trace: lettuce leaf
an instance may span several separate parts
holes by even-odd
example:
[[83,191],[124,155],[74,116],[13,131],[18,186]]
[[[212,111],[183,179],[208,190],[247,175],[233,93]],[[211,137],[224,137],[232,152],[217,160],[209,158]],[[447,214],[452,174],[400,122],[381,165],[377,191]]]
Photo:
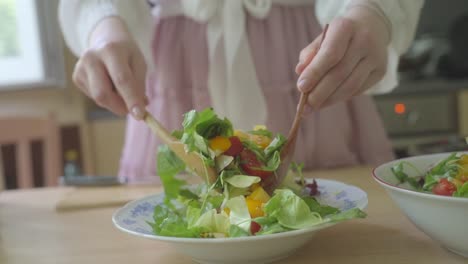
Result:
[[266,129],[260,129],[258,130],[253,130],[248,132],[249,134],[254,135],[260,135],[265,136],[271,138],[272,136],[272,132]]
[[208,108],[199,112],[195,110],[190,111],[184,115],[183,128],[183,133],[181,137],[182,142],[187,145],[187,151],[197,151],[209,156],[211,156],[208,146],[207,140],[219,135],[224,136],[230,136],[233,134],[233,130],[231,122],[225,118],[224,120],[217,117],[212,108]]
[[167,145],[163,145],[158,148],[157,159],[157,170],[164,188],[165,196],[165,200],[168,201],[175,198],[179,195],[180,190],[182,186],[186,185],[186,182],[182,180],[176,178],[177,174],[185,170],[185,163],[181,160],[171,151]]
[[264,152],[258,145],[253,142],[252,142],[249,140],[245,140],[243,141],[242,142],[243,146],[248,149],[255,153],[256,156],[259,161],[266,162],[267,160],[267,159]]
[[304,187],[296,182],[296,175],[290,171],[289,171],[283,181],[280,185],[279,188],[282,189],[289,189],[293,191],[296,195],[301,195],[303,191]]
[[218,173],[225,169],[228,166],[234,161],[234,157],[225,155],[221,155],[215,158],[215,164],[216,170]]
[[179,138],[181,142],[185,144],[186,151],[191,152],[196,152],[201,153],[204,161],[208,166],[215,167],[215,160],[216,153],[210,149],[208,140],[216,136],[224,136],[228,137],[233,135],[233,128],[231,122],[225,118],[226,119],[220,119],[214,112],[212,108],[208,108],[199,112],[195,110],[190,111],[184,115],[183,129],[174,133]]
[[182,124],[184,131],[182,132],[187,133],[193,132],[198,124],[214,118],[216,115],[213,110],[214,109],[208,108],[201,111],[192,110],[184,114],[184,119]]
[[281,225],[280,223],[276,222],[269,225],[262,226],[261,230],[255,234],[258,235],[262,235],[279,233],[288,231],[292,230]]
[[210,149],[209,149],[207,140],[198,134],[196,133],[184,133],[181,138],[180,141],[185,144],[186,151],[189,152],[198,152],[202,154],[206,157],[210,157],[214,158],[214,153],[211,153]]
[[196,224],[201,215],[201,208],[192,206],[188,206],[186,212],[186,216],[187,228],[190,228],[188,229],[195,227]]
[[220,208],[224,199],[224,195],[220,194],[216,195],[211,195],[207,196],[206,201],[206,208],[213,209]]
[[223,180],[224,184],[223,186],[225,198],[228,199],[238,196],[246,195],[249,191],[249,187],[254,184],[260,182],[261,180],[260,178],[256,176],[238,175],[232,175],[234,176],[226,177],[222,177],[224,178]]
[[441,161],[429,171],[429,174],[442,176],[443,175],[447,177],[449,176],[453,176],[457,173],[458,169],[458,166],[454,163],[459,160],[459,157],[457,157],[457,153],[453,153]]
[[200,123],[196,125],[196,132],[203,137],[207,139],[210,139],[219,136],[229,137],[233,135],[233,130],[231,122],[227,119],[220,119],[216,116],[214,116],[214,117],[210,119]]
[[392,167],[391,168],[392,173],[393,173],[400,183],[408,182],[414,189],[419,190],[423,189],[424,187],[420,180],[423,176],[412,177],[408,176],[408,174],[404,172],[404,165],[406,165],[410,167],[418,173],[418,175],[423,175],[423,173],[418,170],[414,165],[408,162],[403,161],[397,164]]
[[262,216],[264,217],[259,217],[252,220],[254,221],[261,225],[261,230],[255,234],[257,235],[261,235],[278,233],[287,231],[292,229],[284,227],[280,224],[279,224],[277,219],[275,218],[277,217],[267,216]]
[[408,176],[403,170],[403,162],[401,162],[391,167],[391,169],[392,173],[393,173],[400,183],[404,183],[408,178]]
[[249,232],[251,219],[244,196],[237,196],[227,201],[226,206],[230,210],[229,219],[231,225],[236,225],[240,227],[242,229],[247,232]]
[[209,233],[221,233],[228,234],[230,226],[229,219],[226,213],[222,212],[221,213],[217,213],[216,209],[211,209],[202,214],[198,219],[193,226],[205,231]]
[[358,208],[353,208],[342,212],[328,215],[325,219],[325,221],[330,222],[338,222],[352,219],[359,218],[364,218],[368,215],[367,214]]
[[422,190],[432,190],[433,186],[437,184],[440,179],[440,176],[435,176],[432,174],[427,174],[424,179],[424,184],[422,188],[424,189]]
[[239,175],[234,175],[223,180],[228,183],[234,187],[239,188],[247,188],[256,183],[259,183],[261,180],[261,178],[256,176]]
[[464,197],[468,198],[468,182],[465,182],[462,186],[458,188],[456,192],[454,192],[453,196],[458,197]]
[[160,204],[155,207],[153,215],[153,219],[154,223],[149,223],[152,227],[154,233],[158,235],[164,236],[179,237],[200,237],[200,234],[206,231],[202,228],[198,227],[188,228],[187,220],[175,211],[164,204]]
[[251,235],[243,229],[236,225],[231,225],[229,231],[229,237],[243,237]]
[[269,160],[275,152],[280,150],[283,145],[285,144],[286,140],[286,139],[283,135],[279,134],[278,133],[275,137],[267,147],[265,148],[264,153],[266,157],[267,160]]
[[269,216],[275,217],[282,226],[291,229],[301,229],[310,227],[322,223],[322,218],[318,212],[311,212],[307,203],[292,191],[287,189],[280,189],[275,191],[274,196],[265,204],[264,209],[265,213]]
[[280,153],[279,151],[275,151],[271,158],[268,160],[266,166],[263,167],[262,170],[267,171],[276,171],[280,165],[281,164]]
[[331,206],[325,205],[320,204],[315,198],[311,197],[303,197],[302,199],[305,201],[309,208],[311,212],[315,212],[319,213],[321,217],[324,217],[330,215],[339,213],[340,211],[339,209]]

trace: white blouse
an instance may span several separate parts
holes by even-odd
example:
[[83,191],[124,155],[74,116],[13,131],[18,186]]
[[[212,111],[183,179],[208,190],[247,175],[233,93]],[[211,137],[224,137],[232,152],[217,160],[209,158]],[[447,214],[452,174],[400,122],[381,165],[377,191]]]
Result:
[[[267,16],[272,4],[285,5],[296,5],[315,4],[316,17],[323,26],[334,18],[341,15],[354,5],[365,5],[379,13],[387,24],[391,33],[391,42],[388,47],[388,60],[387,71],[382,80],[369,90],[368,93],[383,93],[391,91],[398,84],[397,73],[398,59],[409,47],[413,39],[419,16],[424,0],[237,0],[233,1],[223,0],[166,0],[152,1],[157,4],[151,11],[146,0],[61,0],[59,7],[59,19],[66,42],[74,54],[78,56],[86,49],[90,34],[99,21],[108,16],[119,16],[125,21],[147,60],[148,65],[152,67],[150,46],[152,27],[152,15],[163,17],[184,15],[197,21],[207,23],[207,39],[210,63],[222,67],[210,67],[208,86],[214,109],[222,116],[228,116],[239,127],[248,129],[266,119],[266,103],[257,79],[245,32],[245,13],[260,19]],[[246,110],[257,115],[238,116],[238,105],[255,108]]]

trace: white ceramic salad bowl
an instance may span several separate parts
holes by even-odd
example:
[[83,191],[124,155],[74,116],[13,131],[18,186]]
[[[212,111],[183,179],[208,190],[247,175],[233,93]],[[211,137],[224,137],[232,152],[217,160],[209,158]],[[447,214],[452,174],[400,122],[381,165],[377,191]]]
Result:
[[[129,203],[115,212],[112,219],[115,226],[122,231],[138,236],[170,243],[180,252],[191,257],[198,263],[222,264],[247,263],[255,264],[268,263],[287,257],[307,243],[317,231],[335,225],[335,223],[321,224],[308,229],[290,231],[276,234],[231,238],[179,238],[154,235],[151,226],[146,222],[151,222],[155,205],[163,203],[163,194],[156,194]],[[344,211],[354,208],[365,209],[368,203],[367,194],[359,188],[336,181],[317,179],[320,195],[316,196],[317,200],[321,203],[336,207]]]
[[[381,185],[382,185],[391,197],[410,220],[422,231],[434,240],[451,251],[463,256],[468,257],[468,198],[458,197],[442,196],[430,193],[426,193],[413,190],[409,185],[400,185],[397,179],[393,174],[391,170],[392,167],[402,161],[406,161],[412,164],[421,171],[426,171],[436,163],[450,155],[450,153],[417,156],[393,161],[382,165],[374,169],[373,174],[374,179]],[[408,177],[422,176],[417,174],[416,170],[407,169]]]

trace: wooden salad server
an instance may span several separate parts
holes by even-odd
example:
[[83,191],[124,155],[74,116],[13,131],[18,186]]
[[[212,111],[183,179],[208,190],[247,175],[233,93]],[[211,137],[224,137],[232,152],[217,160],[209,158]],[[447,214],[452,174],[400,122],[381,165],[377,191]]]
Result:
[[185,144],[184,144],[170,134],[168,130],[147,111],[145,114],[144,120],[150,128],[162,141],[164,143],[180,158],[193,173],[201,177],[206,183],[211,184],[215,182],[217,178],[217,174],[214,168],[206,165],[203,160],[200,154],[195,152],[187,152],[185,149]]

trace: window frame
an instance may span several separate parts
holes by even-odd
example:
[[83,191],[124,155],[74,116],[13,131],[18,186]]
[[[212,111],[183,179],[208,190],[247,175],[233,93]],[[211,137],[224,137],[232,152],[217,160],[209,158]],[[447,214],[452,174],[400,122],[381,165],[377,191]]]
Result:
[[[34,6],[35,19],[37,23],[38,56],[39,63],[38,65],[40,74],[39,78],[33,80],[29,79],[22,81],[12,81],[12,83],[0,83],[0,91],[22,90],[44,88],[64,88],[66,85],[66,77],[64,51],[64,47],[57,16],[58,0],[26,0],[31,2]],[[18,42],[22,42],[20,36]],[[23,44],[19,43],[20,47]]]

